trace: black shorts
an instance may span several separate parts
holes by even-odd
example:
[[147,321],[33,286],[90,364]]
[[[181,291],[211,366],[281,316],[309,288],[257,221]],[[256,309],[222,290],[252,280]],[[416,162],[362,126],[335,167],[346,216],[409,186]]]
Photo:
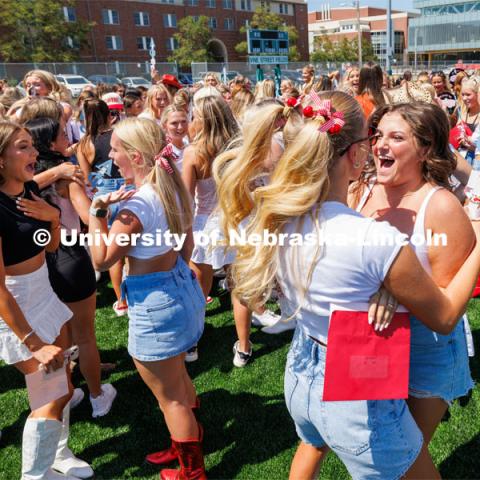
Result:
[[53,289],[61,301],[69,303],[77,302],[85,299],[91,296],[96,290],[96,283],[95,272],[89,255],[85,248],[79,245],[67,246],[61,244],[55,253],[47,253],[46,257],[49,274],[49,278]]

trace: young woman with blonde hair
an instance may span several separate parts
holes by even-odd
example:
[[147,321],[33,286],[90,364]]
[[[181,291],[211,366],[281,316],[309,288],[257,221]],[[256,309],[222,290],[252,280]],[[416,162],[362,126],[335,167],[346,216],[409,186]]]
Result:
[[[403,400],[369,400],[326,402],[322,400],[330,315],[333,305],[346,307],[357,302],[366,304],[383,283],[405,307],[416,314],[425,324],[442,333],[451,332],[468,301],[480,267],[480,243],[475,248],[443,294],[421,266],[410,247],[396,242],[373,242],[374,238],[397,237],[398,231],[384,222],[378,223],[349,209],[346,204],[349,184],[359,176],[369,155],[369,137],[362,110],[352,97],[342,92],[320,94],[320,105],[313,106],[312,119],[302,129],[280,159],[268,185],[256,189],[254,195],[255,213],[246,227],[247,232],[263,236],[265,231],[275,235],[287,235],[285,246],[263,244],[239,246],[235,263],[232,267],[234,292],[248,307],[255,310],[261,308],[269,298],[274,280],[278,281],[290,305],[296,310],[297,328],[288,356],[285,377],[285,398],[302,442],[292,464],[290,478],[313,478],[305,475],[303,458],[315,450],[321,451],[328,445],[344,463],[353,478],[439,478],[421,434]],[[327,235],[331,239],[349,237],[354,230],[357,237],[351,242],[320,241]],[[305,242],[288,242],[288,235],[301,234]],[[375,422],[370,420],[375,411]],[[316,238],[318,242],[307,241]]]
[[[49,279],[44,252],[55,252],[60,242],[60,220],[59,211],[40,198],[38,186],[33,180],[38,152],[33,145],[31,136],[25,128],[10,122],[0,122],[0,353],[0,358],[9,365],[13,365],[24,375],[36,373],[42,363],[48,372],[65,367],[69,386],[67,394],[33,411],[26,420],[22,442],[22,480],[59,480],[63,478],[88,478],[94,474],[88,463],[76,458],[68,447],[70,401],[73,389],[69,377],[69,368],[65,366],[64,349],[68,348],[67,322],[73,314],[58,298],[53,291]],[[50,232],[50,242],[45,246],[40,246],[34,241],[36,232],[41,228]],[[66,474],[56,473],[53,468]]]
[[304,83],[302,85],[300,89],[301,94],[305,95],[309,93],[312,88],[315,81],[315,68],[313,65],[309,64],[309,65],[304,66],[302,70],[302,79]]
[[255,103],[259,104],[258,103],[264,100],[271,99],[275,98],[275,84],[273,80],[269,79],[266,79],[258,82],[255,87],[254,98],[255,96]]
[[172,103],[172,96],[166,86],[161,83],[151,86],[147,93],[144,109],[142,113],[137,118],[145,118],[153,120],[160,125],[163,111],[166,107]]
[[182,171],[183,157],[185,148],[188,141],[188,116],[183,107],[172,104],[166,107],[162,115],[161,122],[162,129],[166,136],[168,144],[171,144],[174,157],[175,164],[181,175]]
[[249,106],[253,104],[254,100],[254,96],[249,90],[245,88],[241,88],[234,93],[232,98],[232,102],[230,106],[233,114],[238,123],[241,125],[246,110]]
[[[123,234],[129,240],[121,246],[115,242],[109,246],[105,244],[95,245],[91,248],[94,265],[100,270],[106,270],[123,257],[127,256],[128,270],[122,289],[128,303],[129,327],[128,350],[143,380],[155,396],[164,415],[181,468],[179,472],[175,470],[163,470],[160,477],[165,480],[180,478],[201,480],[206,479],[201,444],[201,430],[191,409],[197,402],[195,390],[184,365],[184,354],[200,337],[203,331],[205,310],[205,299],[194,274],[188,267],[193,241],[191,227],[192,218],[190,197],[166,147],[165,137],[158,125],[151,119],[128,118],[117,125],[111,139],[112,157],[124,179],[134,181],[136,192],[119,191],[94,199],[90,213],[89,231],[107,233],[107,210],[110,205],[120,202],[120,210],[110,230],[112,234]],[[166,241],[153,245],[146,235],[156,238],[160,233]],[[168,240],[168,234],[181,236],[182,245],[173,239]],[[136,235],[135,244],[129,242]]]

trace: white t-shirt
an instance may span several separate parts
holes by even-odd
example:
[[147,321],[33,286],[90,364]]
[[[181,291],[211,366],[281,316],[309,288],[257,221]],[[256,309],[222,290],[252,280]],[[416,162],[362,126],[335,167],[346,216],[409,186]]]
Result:
[[139,114],[137,118],[144,118],[148,119],[153,120],[159,125],[161,125],[161,120],[156,118],[155,117],[152,112],[148,111],[149,110],[144,110],[143,112]]
[[129,256],[141,259],[146,259],[165,254],[177,245],[172,236],[168,245],[163,234],[169,230],[164,208],[158,196],[150,184],[145,184],[129,199],[121,204],[120,210],[126,209],[135,214],[143,226],[143,230],[140,237],[137,241],[136,246],[132,246],[128,253]]
[[174,153],[176,156],[175,165],[179,172],[182,173],[183,161],[184,149],[180,149],[176,147],[176,146],[172,144],[172,148]]
[[[296,317],[300,327],[309,335],[325,343],[327,339],[329,320],[332,305],[343,306],[348,309],[349,304],[368,304],[370,296],[378,290],[402,246],[398,240],[401,233],[386,222],[377,222],[371,218],[366,218],[339,202],[324,202],[318,217],[320,234],[325,243],[320,246],[320,253],[304,298],[301,289],[307,285],[307,278],[318,247],[314,244],[297,247],[287,244],[279,249],[279,267],[277,279],[289,305],[295,311],[301,302],[301,307]],[[304,239],[306,234],[311,234],[313,239],[317,238],[317,227],[309,216],[303,216],[303,228],[298,219],[285,226],[284,233],[300,233]]]

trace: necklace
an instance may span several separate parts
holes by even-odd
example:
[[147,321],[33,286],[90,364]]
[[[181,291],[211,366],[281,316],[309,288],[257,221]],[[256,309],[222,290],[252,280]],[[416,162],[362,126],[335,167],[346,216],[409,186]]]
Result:
[[4,193],[6,196],[15,201],[19,199],[24,197],[26,192],[25,191],[25,187],[24,187],[22,192],[18,195],[12,195]]

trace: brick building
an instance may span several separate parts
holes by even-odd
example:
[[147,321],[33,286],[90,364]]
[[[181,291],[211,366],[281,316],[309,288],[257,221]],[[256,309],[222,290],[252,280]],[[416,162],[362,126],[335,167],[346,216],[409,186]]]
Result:
[[149,59],[148,53],[150,38],[154,39],[158,62],[164,62],[176,46],[173,35],[178,32],[177,23],[184,17],[206,15],[209,19],[213,37],[209,47],[217,61],[245,61],[234,51],[234,46],[246,37],[239,32],[240,27],[251,19],[256,8],[260,6],[269,7],[271,11],[281,15],[287,24],[295,25],[299,33],[298,48],[303,60],[308,58],[307,4],[305,0],[280,0],[270,1],[248,0],[77,0],[74,7],[64,7],[64,14],[67,21],[74,21],[80,19],[96,23],[90,35],[90,47],[81,51],[81,60],[86,62],[107,61],[142,62]]
[[[349,7],[332,8],[328,5],[322,5],[319,11],[309,12],[308,16],[309,42],[309,51],[313,53],[315,37],[325,35],[329,37],[332,42],[338,42],[345,38],[352,40],[357,39],[359,24],[362,37],[372,43],[373,50],[381,62],[385,62],[387,42],[387,20],[386,9],[366,6],[359,7],[360,23],[357,18],[357,8]],[[392,10],[393,51],[393,58],[400,63],[408,59],[407,47],[408,43],[408,29],[409,19],[417,17],[417,13]]]

